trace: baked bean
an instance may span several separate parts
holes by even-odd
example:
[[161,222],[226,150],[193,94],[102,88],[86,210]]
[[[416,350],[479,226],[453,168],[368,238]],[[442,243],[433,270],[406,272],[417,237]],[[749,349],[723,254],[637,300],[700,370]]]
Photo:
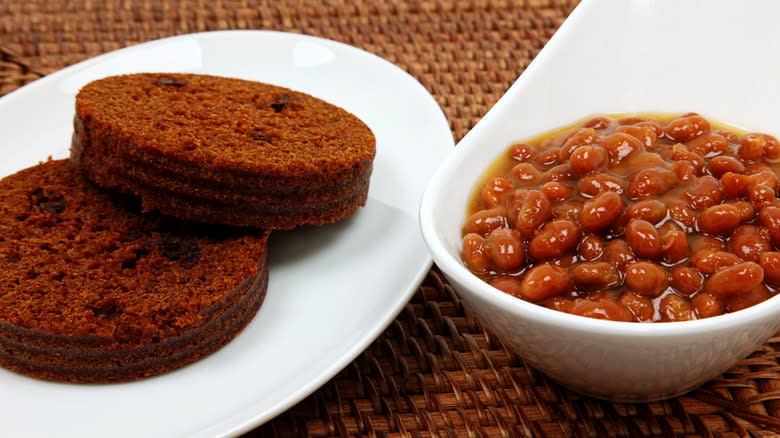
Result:
[[646,147],[651,148],[656,145],[658,138],[656,131],[651,126],[629,125],[617,127],[616,132],[621,132],[632,136],[639,140]]
[[614,266],[606,262],[583,262],[575,265],[570,268],[570,274],[572,281],[576,288],[588,291],[600,290],[606,288],[617,285],[621,280],[620,274]]
[[732,205],[737,209],[741,222],[745,222],[752,221],[756,215],[756,211],[754,206],[749,202],[741,200],[731,200],[726,202],[727,205]]
[[539,304],[550,309],[567,313],[571,313],[571,310],[573,306],[573,302],[569,299],[564,297],[557,296],[538,303]]
[[780,158],[780,144],[776,138],[770,135],[766,134],[753,134],[763,136],[763,148],[764,156],[770,160],[774,160]]
[[635,320],[642,322],[650,322],[654,316],[655,310],[653,303],[650,298],[638,294],[630,291],[626,291],[619,297],[618,302],[621,304],[631,312]]
[[572,196],[574,190],[570,187],[558,182],[546,182],[541,186],[541,190],[544,195],[551,201],[560,201],[565,200]]
[[581,128],[576,130],[569,135],[563,143],[559,155],[559,160],[562,162],[568,159],[573,151],[575,149],[580,146],[594,143],[598,136],[597,132],[592,128]]
[[774,153],[777,154],[777,140],[773,137],[762,134],[746,134],[743,138],[739,148],[738,153],[741,159],[748,162],[758,162],[763,158],[765,151],[765,146],[768,141],[774,144],[768,148]]
[[693,305],[696,316],[701,319],[720,315],[724,313],[726,309],[726,303],[720,298],[707,293],[699,293],[691,298],[691,304]]
[[633,154],[625,160],[624,165],[614,169],[614,171],[619,172],[623,174],[627,172],[631,174],[635,173],[646,168],[666,168],[670,165],[658,153],[646,151],[641,151]]
[[547,222],[544,226],[531,240],[528,247],[529,255],[535,259],[540,260],[545,260],[561,256],[576,246],[579,240],[580,234],[579,228],[575,222],[567,219],[557,219]]
[[725,298],[726,308],[727,312],[733,312],[750,307],[764,301],[772,297],[772,293],[762,284],[759,285],[744,293],[732,295]]
[[482,200],[484,205],[488,208],[493,208],[499,206],[507,195],[513,191],[514,187],[512,183],[508,179],[500,177],[496,177],[487,182],[482,192]]
[[698,173],[696,167],[690,160],[680,160],[672,162],[671,166],[671,170],[673,171],[680,181],[684,182],[691,181],[697,177]]
[[637,126],[649,127],[655,131],[657,137],[659,137],[664,134],[664,130],[659,123],[653,120],[647,120],[640,122],[636,123]]
[[771,251],[771,245],[768,234],[766,230],[762,231],[759,227],[752,225],[742,225],[734,231],[729,240],[729,247],[732,253],[746,261],[758,262],[760,254],[767,251]]
[[507,226],[507,213],[505,208],[501,207],[495,207],[491,209],[481,210],[471,215],[467,220],[464,229],[464,233],[474,233],[485,236],[497,228],[502,228]]
[[679,225],[685,229],[691,229],[694,227],[696,220],[696,213],[685,200],[674,197],[672,198],[665,198],[664,202],[667,206],[670,218],[676,222]]
[[556,219],[568,219],[578,221],[583,205],[583,201],[571,200],[568,200],[554,203],[552,207],[552,217]]
[[702,175],[706,173],[707,165],[706,161],[699,153],[689,150],[688,147],[679,143],[672,146],[672,160],[677,161],[687,161],[693,165],[696,173],[696,175]]
[[689,241],[691,249],[691,253],[696,254],[703,251],[710,250],[722,250],[726,249],[725,243],[719,238],[712,236],[699,234],[695,235],[689,236]]
[[526,144],[520,143],[512,145],[509,149],[509,154],[512,159],[518,162],[525,162],[531,159],[537,152],[530,146]]
[[626,268],[625,279],[628,290],[644,296],[653,297],[659,296],[669,286],[668,272],[662,267],[652,262],[640,261],[631,264]]
[[614,299],[607,297],[600,297],[592,300],[579,298],[574,300],[571,311],[572,314],[598,319],[628,322],[634,320],[631,312]]
[[780,285],[780,252],[774,251],[767,251],[759,255],[759,262],[764,272],[764,279],[769,283],[776,285]]
[[600,258],[604,252],[604,243],[598,235],[594,234],[587,234],[581,241],[578,248],[578,254],[583,260],[590,261],[594,261]]
[[608,235],[616,236],[625,234],[625,229],[629,220],[629,219],[624,210],[612,223],[606,231]]
[[704,283],[704,277],[698,269],[691,267],[683,266],[672,270],[670,286],[681,295],[691,296],[700,291]]
[[571,284],[569,275],[564,268],[548,263],[544,263],[533,267],[526,273],[521,283],[520,292],[524,299],[534,302],[558,296],[570,288]]
[[609,155],[611,163],[615,164],[621,162],[627,157],[636,152],[644,149],[643,143],[635,137],[625,133],[620,132],[616,132],[612,134],[598,139],[598,143],[604,147]]
[[703,134],[688,141],[686,144],[691,151],[697,153],[706,158],[716,157],[721,154],[729,152],[729,143],[724,137],[718,134]]
[[661,317],[661,321],[673,322],[676,321],[686,321],[695,319],[694,309],[689,299],[670,293],[662,298],[659,304],[659,310]]
[[683,191],[684,195],[694,209],[698,210],[710,207],[720,203],[723,197],[721,186],[718,180],[709,175],[705,175],[693,182],[687,190]]
[[681,143],[677,143],[672,145],[672,149],[671,160],[676,161],[684,160],[691,161],[698,161],[696,158],[697,154],[691,151],[685,144]]
[[525,202],[528,196],[532,189],[526,188],[517,188],[512,191],[509,195],[507,199],[507,205],[508,205],[514,202],[521,202],[519,203]]
[[515,230],[508,228],[500,228],[492,231],[487,237],[486,241],[491,262],[497,267],[505,271],[512,271],[524,265],[525,258],[523,242],[520,236]]
[[665,135],[678,142],[686,142],[696,137],[709,132],[711,128],[709,122],[698,114],[688,114],[679,117],[669,122],[665,129]]
[[677,264],[688,258],[689,252],[689,248],[687,236],[684,232],[676,230],[672,230],[667,232],[663,235],[662,252],[664,256],[664,261],[670,264]]
[[518,185],[527,187],[538,184],[541,180],[541,172],[530,163],[518,163],[511,169],[511,174],[517,182]]
[[542,180],[544,183],[551,182],[570,181],[575,179],[575,174],[570,165],[571,164],[565,163],[567,164],[560,164],[551,168],[543,175]]
[[729,143],[735,144],[740,143],[741,139],[738,135],[731,131],[725,130],[717,130],[716,132],[726,138]]
[[653,130],[657,137],[661,136],[664,131],[660,124],[656,121],[641,117],[631,116],[618,120],[618,125],[631,125],[638,126],[647,127]]
[[536,155],[534,161],[538,166],[545,167],[550,167],[558,163],[560,148],[556,147],[552,147],[541,152]]
[[614,239],[607,244],[604,250],[604,260],[617,267],[619,271],[624,272],[628,266],[637,260],[636,256],[626,241],[622,239]]
[[734,157],[728,156],[718,156],[711,159],[709,163],[709,169],[711,174],[716,178],[720,178],[727,172],[741,174],[745,172],[745,165]]
[[627,193],[630,198],[636,200],[646,197],[662,195],[678,184],[679,180],[676,174],[670,170],[662,168],[650,168],[638,171],[630,180],[628,186]]
[[487,273],[490,267],[490,259],[488,254],[487,245],[484,237],[475,233],[467,233],[462,240],[462,248],[461,257],[464,263],[469,270],[476,273]]
[[747,189],[747,196],[750,202],[758,208],[775,205],[777,201],[774,190],[763,184],[754,184]]
[[762,283],[764,275],[763,270],[760,265],[754,262],[743,262],[734,265],[722,268],[714,272],[705,284],[704,291],[713,295],[723,298],[732,295],[746,293]]
[[461,256],[465,265],[481,278],[510,295],[553,309],[589,317],[627,321],[678,321],[711,317],[741,309],[767,299],[780,287],[780,142],[765,134],[742,135],[730,130],[713,131],[709,122],[696,113],[689,113],[661,122],[638,116],[618,119],[598,115],[564,133],[557,132],[525,143],[514,143],[492,168],[505,170],[487,175],[463,225]]
[[656,225],[656,227],[662,236],[671,231],[679,231],[684,232],[682,228],[677,223],[672,220],[665,220]]
[[537,190],[529,190],[526,198],[517,210],[513,224],[514,228],[520,232],[522,237],[526,238],[530,236],[546,221],[551,217],[552,213],[551,203],[541,191]]
[[774,206],[768,206],[760,209],[758,217],[758,221],[761,226],[767,230],[769,238],[775,246],[780,246],[780,207]]
[[767,169],[763,164],[758,165],[750,165],[750,168],[745,170],[749,173],[749,180],[751,185],[761,184],[768,187],[774,191],[778,189],[778,177],[771,169]]
[[663,159],[668,161],[673,162],[672,153],[673,155],[673,150],[675,145],[670,144],[664,141],[659,141],[653,150],[660,155]]
[[641,219],[631,219],[628,223],[625,230],[625,239],[636,255],[642,258],[654,258],[661,254],[663,250],[661,237],[658,231],[652,223]]
[[597,173],[584,176],[579,181],[578,186],[578,190],[581,195],[587,197],[593,197],[605,191],[612,191],[620,195],[622,195],[625,191],[623,183],[620,179],[612,175],[604,173]]
[[507,275],[501,275],[503,276],[496,277],[489,281],[489,284],[505,293],[518,298],[523,298],[520,292],[521,288],[521,280],[515,277]]
[[741,221],[739,210],[735,206],[727,204],[720,204],[709,207],[697,215],[696,222],[699,230],[705,233],[719,235],[730,235],[737,227]]
[[577,174],[583,175],[592,173],[602,168],[607,164],[608,158],[607,152],[603,147],[596,144],[584,145],[579,147],[572,152],[569,160],[572,170]]
[[593,128],[595,130],[601,130],[605,129],[609,127],[610,123],[608,119],[604,117],[596,117],[589,120],[583,124],[583,127],[589,128]]
[[726,172],[721,177],[722,188],[724,197],[732,199],[739,198],[746,196],[748,190],[752,184],[754,178],[739,173],[731,172]]
[[657,224],[667,216],[667,208],[664,203],[656,199],[644,199],[633,204],[626,209],[626,213],[629,219],[643,219],[653,224]]
[[710,275],[722,268],[735,265],[743,261],[736,255],[725,251],[714,249],[709,249],[695,252],[691,262],[695,268],[706,275]]
[[618,194],[611,191],[607,191],[601,193],[590,199],[584,202],[579,218],[580,226],[584,232],[594,232],[602,230],[609,227],[612,223],[623,212],[623,203]]

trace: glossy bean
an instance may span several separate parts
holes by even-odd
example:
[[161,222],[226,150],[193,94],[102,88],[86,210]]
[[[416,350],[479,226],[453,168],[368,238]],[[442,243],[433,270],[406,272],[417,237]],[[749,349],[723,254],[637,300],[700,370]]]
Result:
[[707,208],[698,214],[696,218],[696,223],[699,230],[705,233],[717,235],[730,235],[737,227],[741,221],[740,212],[735,206],[727,204],[719,204]]
[[569,289],[571,282],[568,272],[564,269],[553,264],[546,263],[535,266],[528,271],[523,278],[520,289],[520,293],[524,299],[534,302],[539,301],[557,296]]
[[606,262],[583,262],[575,265],[570,268],[570,276],[575,287],[580,290],[591,291],[599,290],[616,285],[621,281],[620,275],[615,266]]
[[702,289],[704,282],[704,276],[699,270],[693,267],[683,266],[685,267],[678,267],[672,271],[670,285],[675,291],[682,295],[691,296]]
[[710,123],[698,114],[693,113],[681,116],[669,122],[664,131],[665,135],[678,142],[687,142],[700,135],[710,132],[711,128]]
[[759,263],[764,271],[764,279],[765,281],[774,285],[780,285],[780,252],[774,251],[768,251],[760,254]]
[[695,312],[690,300],[675,294],[668,294],[662,298],[659,306],[660,320],[665,322],[686,321],[695,319]]
[[722,298],[745,293],[759,285],[763,282],[764,272],[760,265],[754,262],[743,262],[720,269],[713,273],[705,284],[704,291],[711,294]]
[[475,273],[486,273],[490,267],[490,261],[485,238],[478,234],[474,233],[469,233],[464,236],[462,240],[462,245],[461,258],[468,269]]
[[580,226],[584,232],[593,232],[602,230],[609,227],[612,223],[623,212],[623,203],[618,194],[611,191],[607,191],[601,193],[590,199],[584,202],[579,218]]
[[625,230],[625,239],[636,255],[642,258],[655,258],[663,252],[663,243],[660,234],[653,224],[643,219],[630,219]]
[[771,251],[771,243],[767,231],[753,225],[742,225],[734,231],[729,240],[729,248],[733,254],[746,261],[758,262],[760,254],[764,252]]
[[521,237],[515,230],[508,228],[500,228],[492,231],[487,237],[486,242],[489,256],[492,263],[497,267],[505,271],[510,271],[515,270],[523,266],[525,261],[524,246]]
[[533,236],[528,246],[528,252],[530,256],[537,260],[545,260],[559,257],[576,246],[579,240],[580,235],[580,231],[576,222],[568,219],[556,219],[546,223],[540,231]]
[[630,264],[627,268],[625,280],[629,290],[641,295],[651,297],[657,297],[668,287],[669,281],[667,271],[661,266],[651,262],[641,261]]

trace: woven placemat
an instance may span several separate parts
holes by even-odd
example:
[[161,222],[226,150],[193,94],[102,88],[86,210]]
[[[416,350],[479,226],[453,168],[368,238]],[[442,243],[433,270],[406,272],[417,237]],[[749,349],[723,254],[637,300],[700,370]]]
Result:
[[[626,437],[649,436],[709,437],[780,437],[780,337],[775,338],[725,374],[684,396],[661,402],[641,404],[610,403],[581,396],[560,387],[516,358],[465,309],[449,284],[434,267],[415,295],[388,329],[354,361],[319,390],[277,418],[248,433],[246,437],[336,437],[359,436],[416,437]],[[270,29],[311,34],[351,44],[388,59],[412,74],[429,90],[443,108],[458,141],[500,97],[534,57],[574,7],[576,0],[379,1],[356,3],[343,0],[316,2],[284,0],[267,4],[252,0],[104,2],[85,0],[65,2],[1,0],[0,5],[0,95],[68,65],[111,50],[154,39],[191,32],[230,29]]]

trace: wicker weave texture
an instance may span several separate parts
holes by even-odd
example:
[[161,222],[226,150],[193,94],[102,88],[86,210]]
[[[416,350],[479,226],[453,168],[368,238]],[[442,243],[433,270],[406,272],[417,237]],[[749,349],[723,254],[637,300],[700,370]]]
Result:
[[[775,338],[733,369],[688,395],[661,402],[642,404],[618,404],[582,397],[556,385],[513,355],[472,316],[437,270],[433,269],[408,305],[386,331],[350,365],[318,391],[272,421],[248,433],[247,437],[342,437],[353,436],[422,437],[621,437],[660,436],[732,438],[780,436],[780,338]],[[373,1],[369,2],[284,0],[272,2],[248,0],[182,1],[164,0],[56,1],[36,0],[23,2],[0,0],[0,96],[37,78],[84,59],[141,42],[185,33],[233,29],[266,29],[310,34],[351,44],[388,59],[415,76],[442,106],[457,141],[480,119],[527,66],[576,4],[576,0]]]

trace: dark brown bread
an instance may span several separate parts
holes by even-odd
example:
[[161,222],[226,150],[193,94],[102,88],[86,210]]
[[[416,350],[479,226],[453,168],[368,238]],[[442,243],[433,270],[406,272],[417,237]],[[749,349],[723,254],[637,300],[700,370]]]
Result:
[[354,213],[366,200],[375,151],[375,136],[362,121],[345,110],[303,93],[263,83],[205,75],[149,73],[108,77],[85,85],[77,95],[71,156],[74,163],[92,180],[100,185],[140,196],[145,210],[157,210],[183,219],[273,229],[288,229],[303,224],[318,225],[335,221]]
[[0,180],[0,305],[0,365],[38,378],[75,382],[107,382],[132,380],[178,368],[213,352],[236,336],[253,317],[265,297],[267,274],[265,249],[268,231],[188,223],[154,213],[141,213],[136,200],[92,186],[67,160],[49,161]]

